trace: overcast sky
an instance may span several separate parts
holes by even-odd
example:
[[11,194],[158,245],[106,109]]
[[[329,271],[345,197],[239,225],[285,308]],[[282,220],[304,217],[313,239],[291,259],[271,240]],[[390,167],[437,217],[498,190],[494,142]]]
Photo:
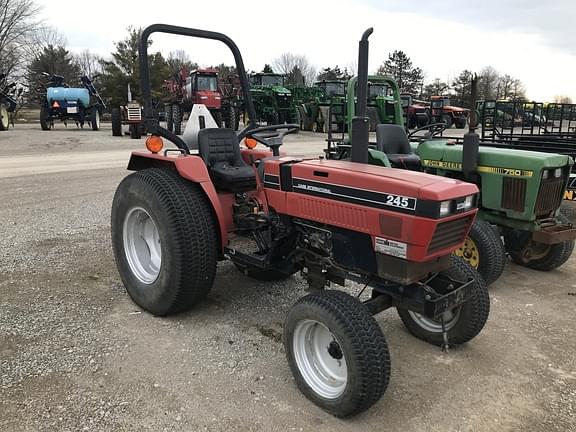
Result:
[[[246,67],[257,71],[285,51],[305,55],[316,68],[338,65],[344,67],[356,64],[358,39],[367,27],[374,27],[370,48],[370,67],[374,72],[392,50],[403,49],[416,65],[425,71],[427,82],[437,77],[445,81],[453,78],[464,68],[478,71],[486,64],[521,79],[525,83],[528,98],[540,101],[552,100],[555,95],[566,94],[576,101],[576,2],[572,0],[483,0],[479,2],[456,3],[452,0],[343,0],[323,1],[317,0],[263,1],[245,0],[146,2],[100,0],[93,3],[64,8],[54,0],[37,0],[44,5],[43,17],[66,37],[69,49],[79,51],[87,48],[106,57],[114,48],[114,42],[124,39],[128,25],[144,27],[153,23],[166,23],[222,32],[234,39],[242,52]],[[202,65],[233,63],[232,56],[223,45],[216,42],[155,34],[152,50],[159,50],[166,54],[171,50],[184,49],[194,61]]]

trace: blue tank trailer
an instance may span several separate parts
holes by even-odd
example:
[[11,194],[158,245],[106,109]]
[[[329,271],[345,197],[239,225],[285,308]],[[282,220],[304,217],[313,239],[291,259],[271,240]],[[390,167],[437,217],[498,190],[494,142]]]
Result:
[[68,121],[74,121],[78,127],[83,128],[85,123],[88,123],[92,130],[99,130],[100,126],[100,117],[106,106],[94,85],[92,79],[85,75],[80,78],[81,88],[72,88],[65,84],[62,76],[43,73],[44,76],[48,77],[48,81],[45,85],[46,89],[46,97],[42,102],[40,114],[40,122],[42,130],[49,130],[54,127],[54,123],[57,119],[62,122],[67,126]]

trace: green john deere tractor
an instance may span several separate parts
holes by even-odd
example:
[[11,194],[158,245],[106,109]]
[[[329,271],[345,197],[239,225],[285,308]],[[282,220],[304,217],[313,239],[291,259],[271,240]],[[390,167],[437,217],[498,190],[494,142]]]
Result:
[[284,76],[279,74],[269,73],[259,73],[251,75],[250,92],[255,106],[257,118],[256,122],[265,122],[268,124],[275,124],[294,123],[296,119],[296,115],[291,93],[284,85]]
[[[456,253],[465,258],[478,269],[488,283],[495,281],[503,271],[505,260],[504,249],[517,264],[545,271],[554,269],[565,263],[572,254],[576,231],[559,210],[573,163],[572,158],[566,155],[500,148],[483,147],[473,129],[465,136],[463,142],[438,136],[447,127],[444,123],[428,125],[412,132],[410,136],[427,129],[427,134],[411,142],[404,129],[398,86],[394,80],[385,78],[393,100],[385,104],[385,112],[389,114],[388,123],[377,125],[376,142],[371,145],[369,159],[372,164],[421,171],[468,181],[476,184],[481,190],[478,217],[464,246]],[[329,138],[327,156],[334,158],[348,158],[350,153],[350,141],[338,142]],[[348,117],[350,132],[355,116],[355,77],[348,85]]]

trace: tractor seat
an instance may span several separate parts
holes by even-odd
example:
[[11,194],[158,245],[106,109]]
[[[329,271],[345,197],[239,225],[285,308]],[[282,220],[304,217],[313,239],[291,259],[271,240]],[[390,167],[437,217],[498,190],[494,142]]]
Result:
[[256,189],[256,176],[253,168],[245,163],[241,156],[238,138],[234,130],[222,128],[210,128],[208,129],[201,129],[198,133],[198,138],[199,152],[208,169],[210,177],[216,189],[238,193]]
[[377,150],[384,152],[394,168],[399,168],[420,171],[421,169],[420,157],[413,152],[408,139],[406,132],[400,125],[392,124],[378,124],[376,130],[376,136],[377,140],[376,145]]

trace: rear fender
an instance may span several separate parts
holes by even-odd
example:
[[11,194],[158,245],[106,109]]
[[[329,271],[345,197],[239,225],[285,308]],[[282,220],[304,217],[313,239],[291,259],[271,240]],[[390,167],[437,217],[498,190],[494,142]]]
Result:
[[134,152],[131,156],[127,169],[133,171],[137,171],[149,168],[169,168],[176,169],[181,176],[192,182],[200,185],[210,203],[218,222],[221,244],[221,253],[228,244],[227,228],[230,222],[226,218],[218,195],[210,179],[206,166],[201,158],[197,156],[193,156],[169,157],[157,154],[143,153]]

